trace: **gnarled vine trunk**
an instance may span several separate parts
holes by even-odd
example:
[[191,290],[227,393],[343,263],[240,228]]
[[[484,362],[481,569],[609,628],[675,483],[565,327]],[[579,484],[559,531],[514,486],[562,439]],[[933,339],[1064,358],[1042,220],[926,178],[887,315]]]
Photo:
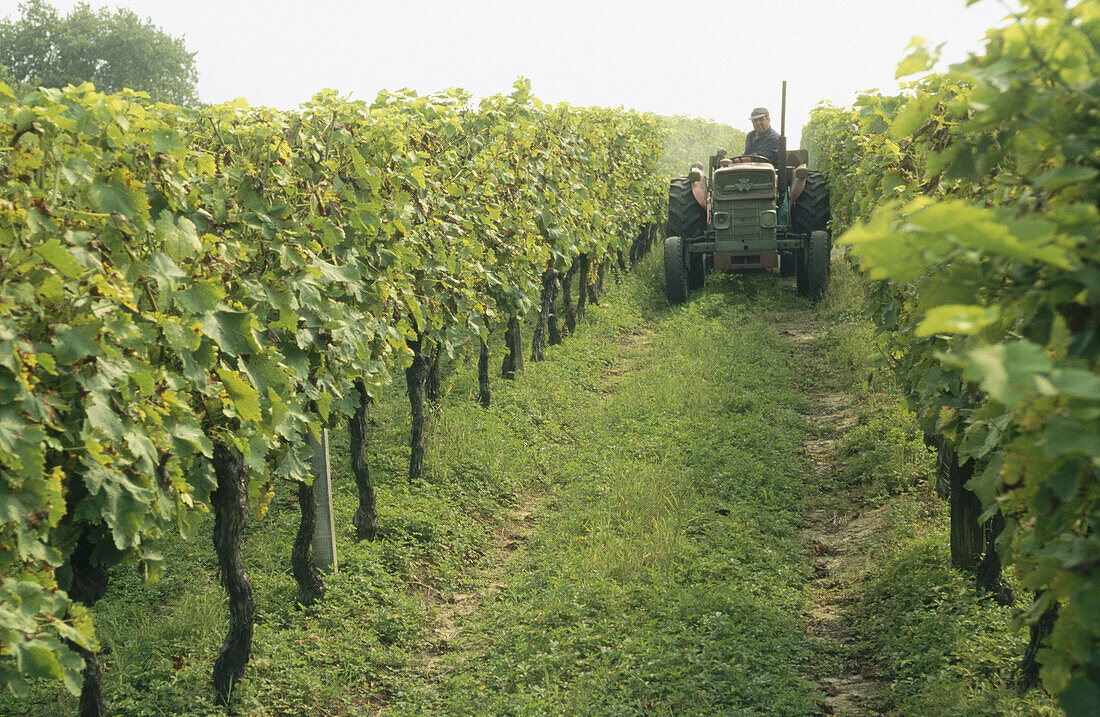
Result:
[[590,267],[590,261],[588,255],[583,253],[578,256],[577,261],[579,265],[578,296],[576,314],[576,321],[582,320],[584,314],[589,295],[588,290]]
[[511,380],[524,370],[523,348],[521,334],[521,326],[519,317],[513,315],[508,322],[505,335],[505,342],[507,353],[502,361],[501,374],[503,378]]
[[491,387],[489,377],[489,373],[490,357],[488,345],[484,338],[479,338],[480,344],[480,349],[478,363],[478,402],[484,408],[489,408],[491,404]]
[[250,656],[255,608],[251,583],[245,571],[241,554],[241,542],[249,511],[247,468],[240,453],[218,441],[214,446],[213,465],[217,481],[217,488],[211,495],[211,503],[215,511],[213,541],[217,555],[220,581],[228,593],[230,614],[229,629],[214,665],[213,680],[219,703],[228,705],[235,684],[242,676]]
[[964,486],[974,474],[974,464],[973,460],[960,466],[957,454],[945,446],[940,450],[949,453],[940,459],[947,461],[950,477],[950,536],[952,563],[955,567],[971,571],[976,569],[982,558],[985,547],[985,534],[980,521],[982,510],[979,498]]
[[557,272],[552,268],[548,268],[543,272],[540,308],[533,333],[531,359],[533,361],[542,361],[545,357],[545,338],[550,315],[556,299],[558,283]]
[[1001,561],[996,546],[996,541],[1005,527],[1005,519],[1001,512],[997,511],[995,515],[984,524],[984,555],[976,570],[976,584],[979,589],[991,595],[995,601],[1004,606],[1010,605],[1013,600],[1013,594],[1011,589],[1003,578]]
[[311,547],[316,523],[317,509],[313,486],[300,481],[297,492],[301,518],[292,548],[291,557],[292,573],[298,585],[297,602],[308,607],[324,597],[325,586],[321,575],[314,566],[311,554]]
[[[1017,669],[1017,681],[1019,686],[1024,689],[1031,689],[1039,684],[1039,672],[1040,668],[1037,659],[1037,655],[1045,640],[1051,632],[1057,618],[1058,608],[1057,603],[1045,610],[1038,620],[1029,627],[1030,639],[1023,658]],[[1034,597],[1038,599],[1041,594],[1037,592]]]
[[413,341],[409,341],[408,345],[413,353],[413,361],[406,370],[406,379],[411,421],[410,438],[409,481],[420,481],[423,477],[425,410],[425,386],[430,360],[426,352],[425,340],[422,336]]
[[[71,581],[67,591],[70,597],[90,609],[105,594],[109,580],[108,570],[93,560],[94,544],[85,531],[79,537],[74,550],[69,558]],[[82,672],[83,682],[78,707],[79,717],[99,717],[107,713],[106,703],[103,692],[102,677],[102,669],[96,652],[84,648],[70,641],[68,645],[84,659],[85,666]]]
[[349,420],[349,432],[350,466],[357,489],[359,501],[352,522],[359,540],[373,540],[378,534],[378,522],[375,493],[367,459],[366,431],[369,414],[369,407],[372,401],[366,390],[365,383],[361,379],[355,384],[360,396],[360,404]]
[[568,270],[560,278],[563,317],[564,325],[564,333],[568,335],[575,335],[576,323],[576,315],[573,304],[572,295],[572,285],[574,276],[578,269],[578,262],[575,261]]

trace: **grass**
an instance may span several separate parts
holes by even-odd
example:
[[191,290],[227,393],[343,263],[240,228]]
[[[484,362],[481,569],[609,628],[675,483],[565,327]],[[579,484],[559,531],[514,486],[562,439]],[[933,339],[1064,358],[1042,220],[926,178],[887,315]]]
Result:
[[815,348],[833,383],[857,398],[858,422],[838,443],[839,485],[851,492],[845,500],[881,510],[881,521],[864,547],[870,569],[864,574],[853,576],[853,628],[861,656],[875,665],[884,689],[881,707],[887,714],[911,716],[970,715],[1061,715],[1061,710],[1042,692],[1019,693],[1013,685],[1013,670],[1023,654],[1028,632],[1018,629],[1012,618],[1027,605],[1023,602],[1005,609],[974,589],[972,576],[950,567],[948,504],[933,493],[932,457],[892,375],[886,368],[869,320],[862,316],[862,281],[845,262],[835,262],[830,293],[817,311],[826,330]]
[[[514,382],[495,381],[492,409],[476,406],[473,359],[465,356],[449,365],[444,406],[430,415],[425,480],[412,486],[407,479],[407,403],[396,385],[374,407],[369,434],[383,536],[373,542],[355,542],[351,521],[357,498],[347,465],[347,435],[333,430],[334,491],[340,572],[326,577],[328,597],[314,608],[297,608],[288,555],[299,515],[292,486],[280,485],[266,515],[249,523],[244,555],[256,592],[257,622],[252,660],[234,698],[238,715],[658,715],[817,714],[819,646],[803,635],[811,575],[799,517],[828,490],[843,490],[857,503],[882,508],[882,524],[865,548],[873,567],[853,584],[855,633],[887,686],[884,707],[897,715],[1059,714],[1043,694],[1018,695],[1007,682],[1024,638],[1010,626],[1012,613],[975,594],[966,577],[949,568],[945,506],[930,493],[929,460],[895,384],[877,360],[876,338],[862,313],[860,280],[840,261],[829,293],[815,311],[772,277],[716,277],[686,306],[670,309],[663,297],[660,258],[652,256],[591,308],[579,332]],[[108,594],[96,609],[110,710],[117,715],[218,715],[208,677],[226,628],[225,602],[208,537],[191,543],[165,538],[166,577],[146,585],[132,569],[115,570]],[[856,426],[839,437],[840,484],[822,485],[799,449],[817,431],[807,421],[816,375],[857,398]],[[75,699],[43,682],[28,701],[0,700],[0,715],[67,715],[75,712]],[[795,351],[776,326],[797,314],[825,327],[809,358]],[[480,595],[455,637],[439,634],[439,617],[456,595]],[[514,510],[533,509],[534,524],[513,551],[500,544]]]
[[[816,689],[803,676],[809,655],[801,633],[801,586],[808,572],[795,525],[802,503],[802,480],[806,467],[797,449],[806,431],[789,354],[766,314],[754,310],[755,294],[765,293],[778,304],[793,301],[765,281],[720,280],[686,306],[668,312],[643,274],[641,282],[594,311],[584,336],[525,377],[522,390],[534,401],[557,407],[543,412],[555,459],[548,465],[551,494],[544,519],[502,579],[508,588],[466,624],[466,642],[444,658],[440,672],[407,685],[388,714],[776,714],[813,714]],[[583,440],[556,440],[571,434],[560,423],[583,430]]]

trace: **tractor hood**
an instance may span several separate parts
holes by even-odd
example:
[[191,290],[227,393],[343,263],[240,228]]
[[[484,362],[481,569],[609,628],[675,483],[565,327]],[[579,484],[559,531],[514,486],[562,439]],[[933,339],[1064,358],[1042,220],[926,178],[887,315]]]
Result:
[[774,199],[776,195],[776,170],[770,163],[746,163],[714,170],[714,184],[713,191],[716,199]]

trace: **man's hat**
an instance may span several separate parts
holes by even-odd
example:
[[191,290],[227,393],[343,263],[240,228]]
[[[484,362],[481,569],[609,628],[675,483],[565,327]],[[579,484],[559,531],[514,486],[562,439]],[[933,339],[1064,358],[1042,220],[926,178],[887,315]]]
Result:
[[762,107],[758,107],[751,111],[750,120],[753,120],[761,118],[770,117],[770,114],[767,108]]

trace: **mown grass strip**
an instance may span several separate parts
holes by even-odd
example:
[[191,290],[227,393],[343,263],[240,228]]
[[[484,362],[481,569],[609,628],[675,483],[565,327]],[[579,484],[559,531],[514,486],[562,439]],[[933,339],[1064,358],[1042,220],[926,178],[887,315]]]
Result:
[[[802,589],[808,570],[795,525],[802,507],[805,460],[797,454],[808,427],[799,413],[798,366],[774,328],[774,312],[802,305],[768,281],[722,280],[680,310],[662,309],[644,280],[596,308],[585,332],[503,396],[496,410],[511,411],[518,405],[545,407],[533,444],[553,457],[547,464],[552,493],[535,535],[506,571],[504,591],[470,620],[438,677],[407,686],[389,714],[806,714],[814,712],[815,689],[803,675],[809,654],[801,633]],[[753,294],[764,294],[768,311],[759,311]]]

